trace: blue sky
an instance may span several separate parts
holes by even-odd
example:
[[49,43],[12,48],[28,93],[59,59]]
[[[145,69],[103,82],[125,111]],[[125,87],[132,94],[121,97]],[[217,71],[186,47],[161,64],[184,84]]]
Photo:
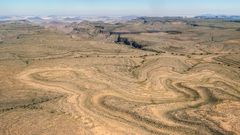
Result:
[[205,14],[223,14],[240,15],[240,0],[0,0],[0,15],[138,15],[161,16],[189,16]]

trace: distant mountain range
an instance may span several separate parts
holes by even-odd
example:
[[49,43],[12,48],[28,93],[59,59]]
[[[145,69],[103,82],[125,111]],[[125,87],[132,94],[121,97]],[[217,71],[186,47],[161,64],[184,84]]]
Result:
[[138,17],[139,16],[58,16],[52,15],[50,16],[0,16],[0,21],[17,20],[28,20],[32,22],[39,23],[49,21],[57,21],[74,22],[81,22],[85,20],[90,21],[101,21],[110,23],[121,22],[122,22],[134,19]]
[[[55,21],[74,22],[81,22],[85,20],[90,21],[101,21],[109,23],[125,22],[131,20],[141,17],[139,16],[100,16],[61,16],[52,15],[48,16],[0,16],[0,21],[15,20],[26,20],[37,23]],[[193,17],[193,18],[202,19],[218,19],[230,21],[240,21],[240,16],[234,15],[228,16],[230,15],[220,15],[204,14],[206,15],[202,15]],[[173,17],[176,18],[178,17]]]
[[240,16],[234,15],[218,15],[206,14],[204,15],[197,16],[194,18],[203,19],[214,19],[229,20],[234,20],[232,21],[236,20],[240,20]]

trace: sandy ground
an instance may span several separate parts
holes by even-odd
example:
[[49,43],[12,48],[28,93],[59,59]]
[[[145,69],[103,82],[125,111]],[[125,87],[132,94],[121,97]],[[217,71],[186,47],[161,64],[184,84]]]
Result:
[[[240,134],[240,69],[239,41],[233,39],[212,44],[206,43],[196,43],[191,39],[193,35],[186,34],[178,37],[166,34],[142,34],[135,36],[130,35],[129,38],[157,43],[150,47],[154,49],[159,49],[159,43],[162,47],[160,53],[133,48],[104,40],[79,40],[73,39],[67,35],[44,30],[40,32],[25,36],[21,39],[13,39],[0,45],[0,119],[0,134],[5,135],[93,135],[126,135],[160,134],[191,135],[195,134],[204,135],[223,135]],[[162,39],[156,37],[160,35]]]

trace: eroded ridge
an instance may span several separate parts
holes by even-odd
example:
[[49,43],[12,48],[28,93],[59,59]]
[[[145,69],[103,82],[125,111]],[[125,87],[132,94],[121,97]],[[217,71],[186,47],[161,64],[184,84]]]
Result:
[[[187,72],[182,72],[188,65],[183,60],[176,63],[169,63],[169,65],[163,65],[161,61],[167,60],[168,57],[152,58],[146,63],[131,71],[126,65],[134,66],[134,62],[129,59],[122,62],[122,67],[110,65],[104,67],[100,65],[90,68],[70,68],[36,69],[24,72],[18,78],[27,84],[63,93],[67,97],[62,101],[57,103],[61,110],[68,112],[72,116],[81,119],[88,115],[89,119],[85,124],[93,131],[95,126],[103,123],[111,127],[110,121],[114,121],[115,125],[131,127],[137,130],[141,130],[148,133],[152,134],[232,134],[234,133],[223,128],[224,123],[217,119],[224,119],[224,114],[221,109],[216,109],[220,106],[223,106],[227,102],[233,105],[237,105],[240,98],[239,83],[224,77],[214,71],[209,70],[205,67],[193,69]],[[177,64],[183,64],[182,69],[176,70]]]

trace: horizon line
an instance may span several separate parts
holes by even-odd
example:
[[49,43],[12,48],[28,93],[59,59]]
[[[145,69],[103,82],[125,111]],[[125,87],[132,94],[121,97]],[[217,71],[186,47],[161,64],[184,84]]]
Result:
[[240,14],[216,14],[206,13],[202,13],[204,14],[192,15],[133,15],[135,14],[129,15],[104,15],[90,14],[86,15],[88,14],[77,15],[69,14],[63,15],[65,14],[60,15],[62,14],[57,14],[35,15],[30,15],[32,14],[26,15],[19,15],[15,14],[17,15],[11,14],[13,15],[0,14],[0,16],[7,16],[5,17],[14,16],[40,16],[38,17],[43,16],[49,17],[52,16],[69,16],[78,17],[82,16],[85,17],[89,16],[104,17],[126,17],[130,16],[141,17],[190,17],[205,16],[240,16]]

